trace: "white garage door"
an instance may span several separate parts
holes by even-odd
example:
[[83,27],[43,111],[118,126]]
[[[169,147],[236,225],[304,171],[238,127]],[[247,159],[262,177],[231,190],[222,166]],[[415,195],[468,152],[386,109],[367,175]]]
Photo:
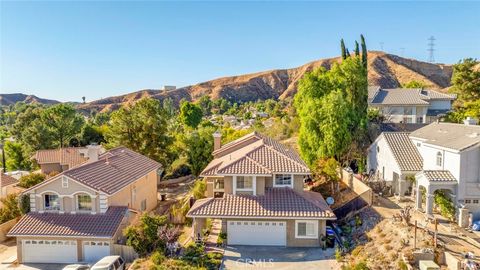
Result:
[[270,221],[239,221],[229,220],[227,227],[227,237],[229,245],[253,245],[276,246],[286,246],[286,222]]
[[23,240],[22,245],[22,250],[23,262],[28,263],[68,263],[77,262],[77,243],[75,240],[71,241],[49,240]]
[[83,248],[84,260],[87,262],[96,262],[102,258],[110,255],[110,247],[109,242],[95,241],[84,241],[83,244]]

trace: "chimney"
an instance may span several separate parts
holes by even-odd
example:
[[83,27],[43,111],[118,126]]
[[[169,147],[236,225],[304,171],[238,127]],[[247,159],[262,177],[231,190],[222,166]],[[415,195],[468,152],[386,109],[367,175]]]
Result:
[[93,162],[98,161],[98,156],[104,152],[104,150],[101,145],[93,144],[87,146],[87,152],[88,162]]
[[469,116],[470,117],[468,117],[463,121],[465,125],[477,125],[477,120]]
[[221,136],[222,138],[221,132],[217,131],[214,134],[213,132],[214,144],[214,149],[213,149],[214,151],[220,149],[221,145]]

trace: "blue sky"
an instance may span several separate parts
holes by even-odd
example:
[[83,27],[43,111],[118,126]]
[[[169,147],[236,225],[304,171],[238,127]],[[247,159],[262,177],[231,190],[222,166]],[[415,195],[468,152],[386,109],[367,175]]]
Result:
[[295,67],[316,59],[339,56],[339,40],[343,37],[350,48],[361,33],[365,35],[369,50],[380,50],[382,45],[385,51],[421,60],[428,60],[427,38],[432,35],[437,39],[435,57],[437,62],[454,63],[465,57],[480,58],[480,2],[236,2],[0,2],[0,93],[21,92],[64,101],[79,101],[86,95],[87,101],[148,88],[157,89],[164,85],[184,86],[219,77],[273,69]]

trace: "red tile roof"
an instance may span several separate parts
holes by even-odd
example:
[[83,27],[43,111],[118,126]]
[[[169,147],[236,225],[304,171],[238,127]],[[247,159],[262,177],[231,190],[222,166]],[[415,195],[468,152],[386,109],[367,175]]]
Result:
[[308,191],[299,192],[287,187],[283,188],[267,188],[264,195],[257,196],[249,195],[239,195],[225,194],[223,198],[210,198],[198,200],[187,214],[188,217],[221,217],[244,218],[307,218],[330,219],[336,219],[334,213],[328,206],[321,195],[319,193]]
[[110,194],[114,193],[137,180],[141,177],[146,175],[152,171],[161,167],[161,164],[147,157],[133,151],[125,147],[119,147],[110,150],[99,156],[99,160],[66,171],[61,174],[69,177],[97,190]]
[[56,236],[63,237],[104,237],[109,238],[113,237],[121,223],[122,219],[126,216],[128,210],[127,207],[115,207],[111,206],[105,214],[75,214],[43,213],[32,212],[25,215],[20,220],[9,232],[7,236],[11,237],[26,236],[45,236],[52,237]]
[[4,187],[15,184],[19,182],[19,180],[11,176],[7,175],[3,173],[0,173],[0,187]]
[[84,150],[87,148],[81,147],[70,147],[68,148],[53,149],[43,150],[38,150],[33,157],[38,164],[54,163],[58,163],[61,165],[68,165],[70,169],[87,162],[88,158],[81,155],[80,150]]
[[[310,174],[309,168],[294,150],[268,137],[256,132],[253,132],[235,141],[225,145],[214,152],[216,158],[210,162],[201,174],[201,176],[227,175],[238,174],[261,174],[288,173],[297,173]],[[234,150],[236,146],[238,149]]]

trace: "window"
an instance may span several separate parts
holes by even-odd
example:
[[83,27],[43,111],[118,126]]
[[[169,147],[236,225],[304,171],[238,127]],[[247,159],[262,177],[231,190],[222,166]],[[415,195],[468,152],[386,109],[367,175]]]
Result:
[[418,141],[416,145],[418,146],[416,147],[421,147],[421,143],[419,142]]
[[417,117],[417,123],[423,123],[423,117]]
[[377,147],[376,150],[377,148],[377,153],[381,152],[380,151],[380,149],[378,145]]
[[62,188],[68,188],[68,178],[64,177],[62,177]]
[[474,199],[473,202],[474,204],[478,204],[479,202],[479,200],[478,199]]
[[132,190],[132,205],[136,200],[136,189],[135,186]]
[[413,113],[413,107],[405,107],[404,110],[404,115],[412,115]]
[[292,184],[292,175],[282,174],[277,174],[279,175],[275,175],[275,181],[274,185],[277,186],[291,186]]
[[52,194],[46,194],[44,197],[44,202],[45,210],[60,210],[60,206],[59,199],[58,195]]
[[295,228],[296,230],[296,238],[318,238],[318,221],[298,221],[297,219]]
[[248,190],[253,188],[253,177],[251,176],[237,176],[237,189],[240,190]]
[[224,180],[222,179],[214,179],[214,190],[224,190]]
[[471,202],[471,200],[469,199],[465,199],[465,204],[470,204]]
[[91,211],[92,209],[92,200],[90,196],[85,194],[80,194],[82,195],[77,195],[77,209],[80,211]]
[[442,154],[441,152],[437,152],[436,159],[436,165],[438,166],[442,166]]
[[146,199],[145,199],[141,201],[140,211],[141,209],[141,211],[145,211],[146,209]]

